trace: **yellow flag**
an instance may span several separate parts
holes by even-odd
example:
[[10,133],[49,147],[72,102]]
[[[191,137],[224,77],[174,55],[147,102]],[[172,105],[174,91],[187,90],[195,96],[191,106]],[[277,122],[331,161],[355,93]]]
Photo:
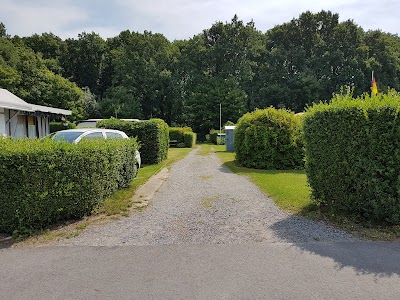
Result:
[[374,77],[372,77],[372,95],[377,95],[378,91],[377,85]]

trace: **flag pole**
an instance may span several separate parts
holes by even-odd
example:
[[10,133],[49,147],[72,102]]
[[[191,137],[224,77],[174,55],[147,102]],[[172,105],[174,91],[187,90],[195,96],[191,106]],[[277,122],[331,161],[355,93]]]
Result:
[[222,131],[222,106],[220,102],[220,134]]

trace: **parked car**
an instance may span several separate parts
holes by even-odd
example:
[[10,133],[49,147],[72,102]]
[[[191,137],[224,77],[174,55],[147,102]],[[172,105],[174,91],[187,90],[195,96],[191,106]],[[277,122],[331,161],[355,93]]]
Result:
[[[74,129],[62,130],[54,133],[49,136],[52,140],[57,141],[64,141],[76,144],[83,139],[103,138],[104,139],[116,138],[123,139],[130,139],[124,132],[117,130],[97,128],[81,128],[79,129]],[[136,154],[137,168],[141,168],[141,159],[140,152],[136,149]]]
[[[96,128],[97,123],[105,119],[88,119],[86,120],[81,120],[76,122],[77,126],[77,128]],[[141,122],[141,120],[137,119],[120,119],[124,121],[135,122]]]

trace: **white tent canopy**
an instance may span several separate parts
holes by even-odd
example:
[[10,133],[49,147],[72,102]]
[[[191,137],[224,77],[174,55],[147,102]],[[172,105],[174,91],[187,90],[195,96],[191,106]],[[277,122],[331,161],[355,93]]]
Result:
[[55,114],[62,115],[71,115],[72,111],[68,110],[49,107],[45,106],[30,104],[21,99],[7,90],[3,89],[0,89],[0,107],[21,111],[30,112],[42,112]]
[[23,111],[33,112],[33,109],[31,104],[29,104],[23,100],[13,94],[7,90],[3,89],[0,89],[0,107],[4,107],[3,108],[16,110]]

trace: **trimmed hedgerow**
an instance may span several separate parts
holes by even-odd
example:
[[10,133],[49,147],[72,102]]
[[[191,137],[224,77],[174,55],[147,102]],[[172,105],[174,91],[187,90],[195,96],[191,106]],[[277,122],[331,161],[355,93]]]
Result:
[[12,233],[16,231],[20,233],[30,232],[31,230],[44,228],[51,224],[70,219],[75,219],[90,214],[99,203],[118,189],[129,186],[135,174],[135,151],[137,144],[134,139],[84,140],[77,145],[61,142],[55,142],[49,139],[43,140],[22,140],[0,139],[0,232]]
[[301,139],[301,119],[293,114],[295,113],[282,109],[277,110],[271,107],[263,110],[257,110],[251,113],[247,113],[239,119],[235,131],[234,141],[237,161],[244,166],[253,168],[268,169],[298,169],[304,167],[304,158],[303,147]]
[[104,128],[120,130],[124,132],[131,137],[136,137],[140,145],[140,150],[142,162],[144,164],[156,164],[166,159],[168,155],[169,141],[169,127],[162,119],[154,119],[138,122],[132,122],[111,118],[112,119],[99,121],[96,126],[100,128]]
[[329,104],[321,103],[308,109],[304,122],[304,134],[306,158],[306,170],[313,198],[323,206],[335,212],[345,213],[361,221],[384,222],[400,225],[400,94],[394,91],[372,97],[365,95],[354,100],[350,93],[345,96],[335,96]]
[[50,122],[50,133],[52,133],[57,131],[69,129],[73,129],[76,128],[76,124],[70,122],[66,123],[67,125],[63,125],[66,124],[63,122]]
[[182,148],[186,147],[187,148],[193,148],[196,143],[196,134],[191,131],[193,130],[189,127],[170,127],[169,130],[169,137],[171,141],[176,141],[176,146]]
[[186,148],[193,148],[196,144],[196,133],[190,132],[184,132],[184,144]]

